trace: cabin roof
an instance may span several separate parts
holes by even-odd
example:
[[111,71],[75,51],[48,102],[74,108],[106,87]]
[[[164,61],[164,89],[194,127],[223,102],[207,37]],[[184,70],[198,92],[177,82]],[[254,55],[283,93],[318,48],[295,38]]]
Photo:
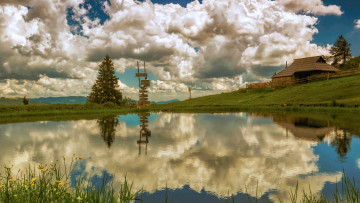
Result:
[[312,57],[308,57],[304,58],[294,59],[294,62],[289,66],[273,76],[273,78],[282,77],[286,77],[294,75],[294,73],[298,72],[317,71],[335,72],[339,71],[338,69],[333,67],[326,63],[326,62],[322,56],[314,56]]

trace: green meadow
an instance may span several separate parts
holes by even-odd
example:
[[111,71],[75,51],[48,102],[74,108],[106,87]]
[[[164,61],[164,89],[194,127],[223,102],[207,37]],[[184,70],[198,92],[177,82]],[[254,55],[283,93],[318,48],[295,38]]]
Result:
[[153,109],[173,111],[184,111],[221,110],[256,111],[317,111],[340,112],[359,112],[360,100],[360,75],[315,82],[283,88],[254,88],[242,89],[232,92],[195,98],[189,100],[162,105],[152,105],[151,108]]

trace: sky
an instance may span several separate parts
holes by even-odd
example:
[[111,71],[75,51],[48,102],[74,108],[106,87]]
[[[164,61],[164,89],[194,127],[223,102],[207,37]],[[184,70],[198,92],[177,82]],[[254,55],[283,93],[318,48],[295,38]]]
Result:
[[269,81],[274,73],[284,68],[286,62],[291,63],[296,58],[318,55],[328,55],[330,47],[341,33],[350,43],[353,56],[360,56],[360,0],[204,0],[200,1],[182,0],[147,0],[141,1],[125,0],[0,0],[0,97],[15,97],[84,96],[88,95],[97,76],[98,66],[107,54],[113,59],[119,82],[119,86],[124,95],[136,99],[138,92],[134,75],[137,60],[146,62],[146,68],[152,79],[149,100],[160,101],[175,99],[186,99],[188,95],[188,86],[192,88],[192,97],[231,91],[242,88],[249,82],[257,82]]

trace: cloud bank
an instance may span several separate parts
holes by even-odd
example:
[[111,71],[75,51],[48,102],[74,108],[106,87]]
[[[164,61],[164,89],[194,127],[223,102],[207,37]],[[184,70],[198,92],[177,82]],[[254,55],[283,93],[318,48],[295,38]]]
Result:
[[[69,86],[76,87],[81,83],[82,89],[89,91],[97,73],[97,66],[107,53],[115,61],[117,72],[122,72],[127,68],[135,67],[137,59],[147,61],[149,69],[160,81],[154,84],[153,92],[177,84],[181,92],[186,92],[188,85],[200,90],[196,94],[206,90],[217,91],[227,91],[237,89],[250,79],[260,81],[268,80],[270,76],[288,61],[294,58],[316,55],[327,54],[327,49],[312,43],[313,35],[319,32],[316,28],[317,19],[314,15],[341,15],[340,7],[333,5],[325,6],[322,1],[256,0],[243,1],[239,0],[205,0],[201,3],[194,1],[188,4],[186,8],[176,4],[159,5],[150,1],[142,2],[130,0],[112,0],[102,2],[101,11],[110,17],[105,21],[93,16],[94,12],[85,0],[69,1],[59,1],[31,0],[29,1],[1,1],[0,6],[0,75],[0,84],[17,83],[24,91],[8,86],[7,91],[19,96],[55,96],[60,93],[50,91],[54,86],[42,87],[39,81],[45,76],[57,81],[67,80]],[[62,90],[61,95],[76,94],[71,88]],[[30,83],[39,84],[44,91],[25,85]],[[7,92],[1,91],[1,96],[7,96]],[[124,93],[133,91],[125,87]],[[47,92],[45,95],[39,92]],[[82,95],[86,95],[84,90]]]

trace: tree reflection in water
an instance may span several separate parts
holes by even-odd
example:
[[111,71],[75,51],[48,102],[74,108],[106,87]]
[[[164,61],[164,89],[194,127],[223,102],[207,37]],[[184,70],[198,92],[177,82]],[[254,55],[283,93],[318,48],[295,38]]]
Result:
[[116,127],[119,123],[117,117],[105,117],[101,119],[98,119],[97,122],[98,123],[101,135],[108,147],[109,148],[110,148],[115,138]]
[[340,129],[334,125],[330,125],[329,121],[323,120],[312,119],[305,117],[300,117],[288,115],[272,115],[274,122],[286,130],[287,136],[290,131],[295,137],[303,139],[314,140],[323,142],[327,136],[331,136],[330,142],[329,142],[331,146],[335,148],[335,150],[338,155],[341,162],[344,162],[348,153],[350,149],[351,137],[352,137],[351,133],[345,131],[340,128]]
[[148,139],[151,135],[151,131],[148,128],[148,116],[150,116],[150,113],[140,113],[138,115],[140,119],[140,127],[141,127],[140,131],[139,135],[140,133],[139,141],[138,139],[137,143],[139,147],[139,157],[141,154],[141,146],[144,145],[145,145],[145,155],[147,155],[147,145],[149,141]]
[[343,162],[346,160],[346,156],[348,152],[350,149],[351,138],[351,134],[342,130],[336,130],[335,133],[335,137],[331,142],[331,146],[335,147],[337,153],[339,157],[339,160]]

